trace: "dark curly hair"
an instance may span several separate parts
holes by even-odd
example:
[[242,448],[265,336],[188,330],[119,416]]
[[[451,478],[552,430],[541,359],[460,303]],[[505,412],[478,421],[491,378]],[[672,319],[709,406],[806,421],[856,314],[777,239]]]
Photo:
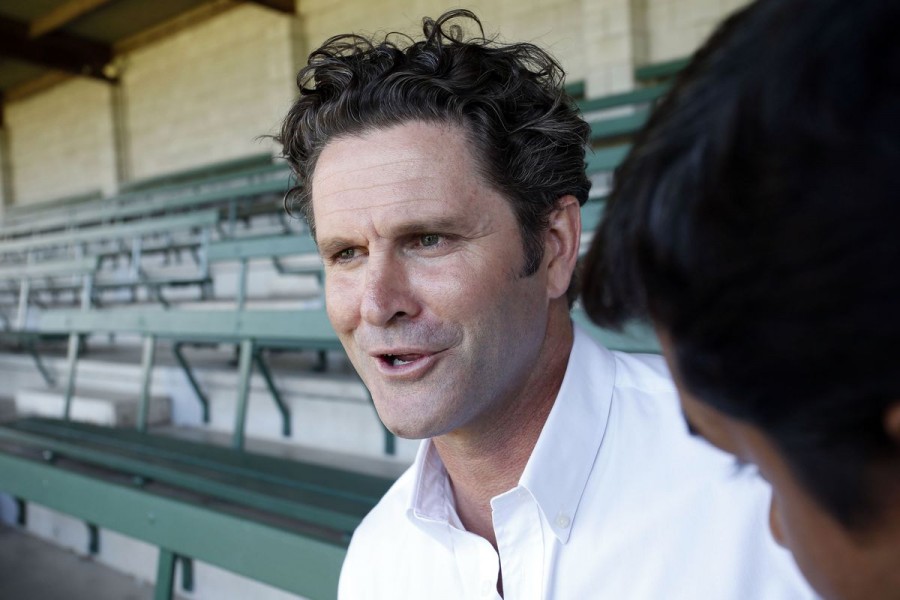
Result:
[[[276,141],[283,145],[283,153],[299,180],[285,197],[285,209],[303,214],[315,236],[311,196],[312,175],[320,153],[330,140],[413,121],[449,123],[461,126],[468,136],[484,180],[512,202],[523,237],[525,260],[524,276],[535,272],[544,254],[540,236],[559,197],[573,194],[582,204],[587,200],[590,182],[585,174],[584,155],[590,129],[563,88],[564,73],[556,61],[541,49],[529,43],[501,44],[486,38],[479,19],[468,10],[454,10],[434,19],[424,18],[422,41],[392,33],[377,41],[353,34],[334,36],[311,54],[307,65],[298,74],[299,97],[288,112]],[[451,21],[465,19],[475,24],[481,35],[467,39],[462,26]]]

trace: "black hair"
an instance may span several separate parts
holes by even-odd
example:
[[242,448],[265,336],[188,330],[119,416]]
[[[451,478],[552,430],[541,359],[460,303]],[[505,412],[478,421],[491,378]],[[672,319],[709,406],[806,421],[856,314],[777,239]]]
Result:
[[[379,41],[352,34],[334,36],[312,53],[297,78],[300,94],[286,117],[277,141],[283,145],[283,153],[301,181],[284,199],[288,211],[298,207],[316,234],[311,204],[311,177],[322,148],[335,137],[354,135],[415,120],[460,125],[465,130],[485,181],[511,201],[522,232],[525,254],[523,276],[535,273],[543,256],[542,234],[560,197],[572,194],[583,204],[587,200],[590,183],[584,169],[584,152],[590,129],[563,88],[564,73],[554,59],[538,47],[528,43],[504,44],[485,38],[480,21],[468,10],[454,10],[434,19],[424,18],[422,41],[392,33]],[[470,20],[480,34],[467,39],[459,20]]]
[[648,318],[671,337],[675,364],[687,389],[698,399],[727,414],[758,426],[773,440],[793,472],[815,500],[847,527],[862,527],[877,506],[883,484],[900,480],[900,453],[884,428],[884,413],[900,396],[900,102],[900,2],[889,0],[760,0],[726,20],[695,56],[641,134],[616,176],[610,201],[583,268],[583,302],[588,313],[598,324],[620,326],[632,318]]

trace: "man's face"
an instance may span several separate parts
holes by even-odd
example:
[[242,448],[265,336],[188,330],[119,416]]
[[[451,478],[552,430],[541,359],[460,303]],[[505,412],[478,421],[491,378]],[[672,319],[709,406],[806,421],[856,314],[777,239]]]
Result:
[[398,436],[414,438],[434,437],[468,426],[490,427],[490,414],[514,400],[536,368],[547,325],[548,299],[546,270],[521,278],[524,260],[521,234],[510,202],[482,181],[463,130],[457,126],[412,122],[331,141],[320,154],[312,181],[312,200],[319,247],[324,262],[327,312],[352,362],[369,389],[381,420]]

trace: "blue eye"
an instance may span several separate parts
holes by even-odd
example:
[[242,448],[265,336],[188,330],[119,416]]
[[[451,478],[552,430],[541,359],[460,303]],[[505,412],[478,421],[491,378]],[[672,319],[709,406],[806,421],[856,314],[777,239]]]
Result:
[[342,250],[335,255],[334,258],[337,261],[347,261],[353,259],[356,255],[356,248],[348,248],[343,250]]
[[421,245],[425,247],[435,246],[440,242],[441,238],[438,234],[426,234],[421,236],[420,241]]

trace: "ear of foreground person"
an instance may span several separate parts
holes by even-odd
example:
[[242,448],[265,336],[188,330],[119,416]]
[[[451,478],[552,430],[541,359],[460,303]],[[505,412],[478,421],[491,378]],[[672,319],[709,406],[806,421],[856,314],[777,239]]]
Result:
[[620,325],[635,317],[653,321],[679,390],[684,416],[695,433],[742,461],[755,464],[774,489],[769,511],[771,529],[819,593],[829,600],[887,600],[900,598],[900,271],[900,2],[880,0],[758,0],[726,21],[700,49],[638,139],[619,172],[606,213],[585,261],[583,303],[597,324]]

